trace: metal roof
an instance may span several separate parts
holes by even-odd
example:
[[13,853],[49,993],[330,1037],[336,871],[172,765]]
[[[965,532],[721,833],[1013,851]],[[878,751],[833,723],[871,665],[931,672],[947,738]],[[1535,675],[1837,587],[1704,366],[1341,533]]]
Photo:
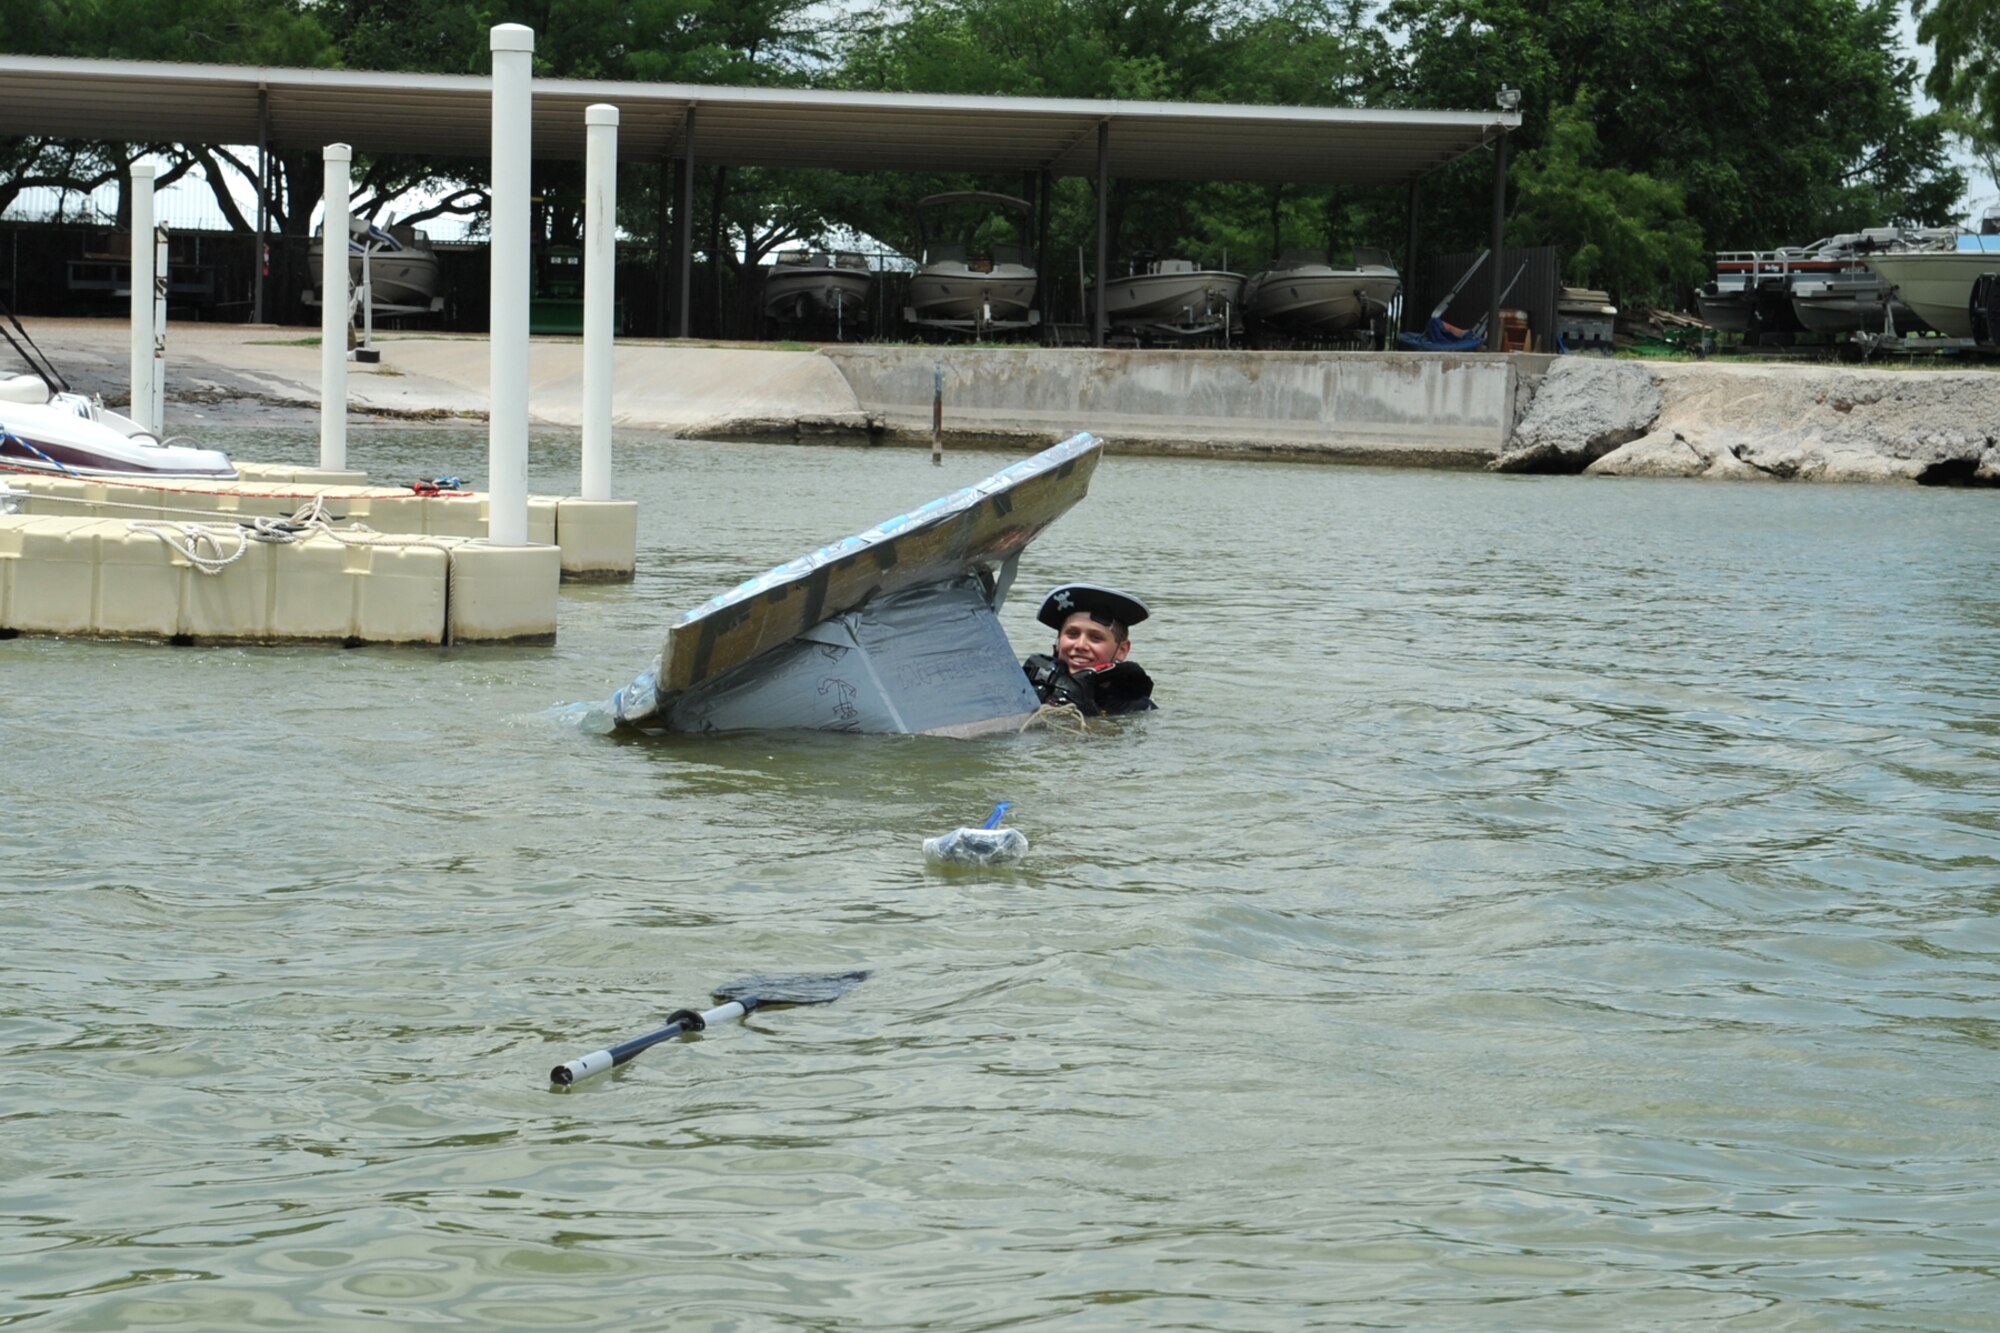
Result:
[[[1409,183],[1520,124],[1518,112],[1408,111],[774,89],[678,84],[538,79],[533,84],[534,152],[543,159],[582,159],[585,146],[584,108],[596,102],[618,106],[620,157],[653,161],[683,152],[689,111],[694,109],[696,161],[744,166],[1017,173],[1047,168],[1060,177],[1095,175],[1098,125],[1109,124],[1109,167],[1113,178],[1377,185]],[[360,152],[479,159],[490,154],[490,77],[0,56],[0,134],[121,141],[248,145],[260,142],[260,92],[268,105],[268,145],[275,150],[313,150],[342,141]]]

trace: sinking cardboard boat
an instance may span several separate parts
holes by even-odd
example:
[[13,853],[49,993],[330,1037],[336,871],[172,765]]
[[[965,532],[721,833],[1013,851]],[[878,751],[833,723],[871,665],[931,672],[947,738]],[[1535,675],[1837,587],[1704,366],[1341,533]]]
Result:
[[618,725],[648,731],[703,732],[754,729],[801,729],[967,736],[1020,727],[1038,702],[997,619],[1020,554],[1032,539],[1085,495],[1100,454],[1101,440],[1084,432],[974,484],[768,571],[688,611],[671,629],[654,667],[615,694],[610,705]]

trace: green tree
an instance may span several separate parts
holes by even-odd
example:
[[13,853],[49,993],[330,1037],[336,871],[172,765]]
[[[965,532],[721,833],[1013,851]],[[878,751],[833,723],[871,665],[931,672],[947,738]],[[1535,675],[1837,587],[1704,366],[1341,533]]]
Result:
[[1707,265],[1700,227],[1687,215],[1680,187],[1641,173],[1600,165],[1602,151],[1594,125],[1594,97],[1584,89],[1567,105],[1552,110],[1544,145],[1521,156],[1511,173],[1519,194],[1508,225],[1509,241],[1521,245],[1557,245],[1566,251],[1566,274],[1573,283],[1616,291],[1624,301],[1672,305],[1679,293],[1702,281]]
[[[1369,0],[917,0],[862,10],[840,48],[843,86],[882,90],[1255,104],[1360,105],[1382,66],[1394,59],[1385,34],[1371,21]],[[1294,247],[1345,249],[1358,239],[1378,244],[1383,201],[1373,196],[1294,186],[1117,179],[1107,205],[1113,256],[1171,255],[1242,268]],[[1093,253],[1097,210],[1094,180],[1072,178],[1056,183],[1051,210],[1051,251],[1043,266],[1054,286],[1066,291],[1073,276],[1069,256]],[[856,196],[852,225],[908,248],[907,200],[946,187],[979,185],[1017,191],[1018,182],[928,177],[906,181],[892,196]]]
[[[10,0],[0,7],[0,47],[20,53],[63,57],[322,67],[334,63],[328,36],[309,0]],[[141,155],[165,161],[156,188],[197,173],[206,181],[220,208],[235,225],[247,227],[230,187],[234,160],[204,147],[161,142],[122,144],[13,140],[0,147],[0,160],[11,166],[1,196],[37,183],[86,192],[112,182],[119,188],[118,217],[129,217],[129,165]],[[275,216],[284,217],[284,200],[294,192],[274,191]],[[255,181],[254,169],[242,168],[243,177]],[[307,204],[318,197],[316,181]]]
[[[355,68],[483,74],[490,66],[490,28],[503,21],[525,24],[536,33],[535,68],[538,77],[765,86],[802,83],[827,63],[809,0],[318,0],[345,65]],[[701,166],[697,174],[698,249],[730,269],[752,264],[772,247],[826,226],[798,184],[759,170]],[[381,200],[423,185],[433,191],[450,182],[460,186],[442,206],[478,218],[486,211],[484,162],[438,164],[413,158],[364,160],[364,186]],[[533,170],[543,240],[552,245],[573,245],[581,235],[584,187],[581,163],[542,161]],[[660,191],[670,188],[668,173],[655,166],[628,166],[621,174],[621,222],[644,243],[655,241]]]
[[1990,0],[1911,0],[1918,19],[1917,37],[1932,46],[1934,59],[1924,87],[1951,119],[1952,128],[1989,162],[2000,155],[2000,5]]
[[843,52],[844,86],[918,92],[996,94],[1074,98],[1132,98],[1173,100],[1216,100],[1229,58],[1228,42],[1219,40],[1226,10],[1223,0],[915,0],[905,4],[892,1],[861,10],[848,28]]
[[1641,5],[1609,0],[1469,0],[1445,8],[1423,0],[1388,0],[1385,19],[1408,37],[1409,58],[1398,95],[1410,105],[1487,106],[1503,81],[1524,90],[1521,146],[1532,149],[1545,138],[1551,109],[1568,105],[1582,88],[1596,90],[1595,121],[1604,164],[1678,183],[1710,246],[1757,248],[1802,241],[1852,226],[1944,221],[1958,186],[1943,154],[1944,126],[1935,117],[1918,117],[1908,102],[1914,67],[1896,49],[1897,0],[1693,0]]

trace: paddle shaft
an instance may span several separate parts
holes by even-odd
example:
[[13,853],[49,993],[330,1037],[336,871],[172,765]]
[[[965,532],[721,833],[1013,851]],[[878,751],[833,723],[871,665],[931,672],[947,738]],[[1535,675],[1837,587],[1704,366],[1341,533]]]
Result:
[[551,1082],[565,1086],[623,1064],[650,1047],[689,1032],[699,1032],[711,1025],[743,1017],[757,1007],[758,999],[752,995],[736,999],[708,1011],[698,1014],[690,1010],[678,1011],[666,1027],[554,1067],[550,1074]]

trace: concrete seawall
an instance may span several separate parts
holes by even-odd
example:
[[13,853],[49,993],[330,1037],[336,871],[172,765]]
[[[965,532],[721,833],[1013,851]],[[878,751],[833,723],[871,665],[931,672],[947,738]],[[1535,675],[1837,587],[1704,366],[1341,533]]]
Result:
[[1509,359],[1444,355],[1199,351],[1138,352],[1083,349],[994,349],[860,346],[821,349],[852,389],[856,404],[891,438],[930,439],[935,385],[942,375],[944,428],[955,436],[1038,440],[1088,428],[1119,449],[1322,457],[1341,461],[1456,466],[1481,466],[1504,450],[1513,426],[1517,369]]

